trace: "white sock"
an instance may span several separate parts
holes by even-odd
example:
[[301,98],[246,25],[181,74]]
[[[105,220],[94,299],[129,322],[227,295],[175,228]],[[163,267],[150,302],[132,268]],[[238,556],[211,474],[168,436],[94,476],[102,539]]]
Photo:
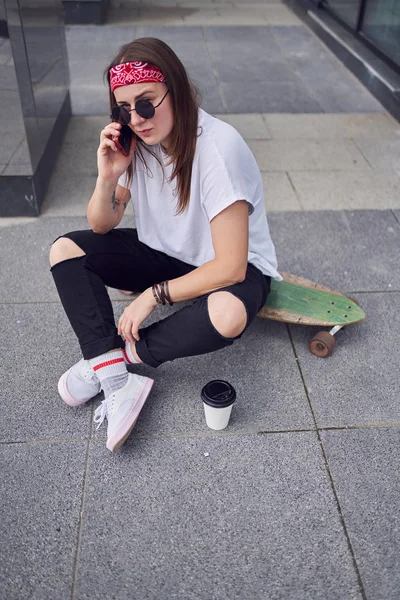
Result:
[[125,364],[123,350],[119,350],[108,352],[89,360],[90,365],[93,369],[100,382],[100,383],[106,399],[111,393],[120,389],[128,382],[128,372]]
[[125,342],[125,347],[122,349],[126,365],[127,364],[139,364],[139,363],[135,358],[133,355],[130,342],[127,339]]

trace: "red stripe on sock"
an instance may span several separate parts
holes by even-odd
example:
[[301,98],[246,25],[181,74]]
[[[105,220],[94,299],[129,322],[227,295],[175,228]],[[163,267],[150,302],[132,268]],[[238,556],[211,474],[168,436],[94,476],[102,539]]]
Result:
[[132,364],[132,362],[130,360],[126,351],[126,350],[125,346],[122,350],[125,358],[125,360],[128,364]]
[[96,371],[100,369],[101,368],[112,365],[117,363],[124,362],[124,359],[122,358],[117,358],[99,364],[93,367],[93,370]]

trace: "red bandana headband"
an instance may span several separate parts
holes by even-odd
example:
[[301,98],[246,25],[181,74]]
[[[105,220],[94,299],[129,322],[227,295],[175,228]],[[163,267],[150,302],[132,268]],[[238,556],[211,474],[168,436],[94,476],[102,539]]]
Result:
[[110,69],[110,85],[112,93],[116,88],[127,85],[148,82],[159,82],[166,83],[166,78],[165,77],[158,67],[149,63],[140,61],[136,61],[134,62],[128,62],[117,65]]

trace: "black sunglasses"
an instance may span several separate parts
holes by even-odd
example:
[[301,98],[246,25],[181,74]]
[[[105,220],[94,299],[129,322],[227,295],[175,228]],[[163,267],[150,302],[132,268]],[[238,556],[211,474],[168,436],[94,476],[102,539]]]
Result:
[[112,110],[111,119],[120,123],[123,125],[127,125],[131,121],[130,112],[135,110],[139,116],[145,119],[150,119],[154,117],[155,113],[155,109],[161,105],[169,91],[167,90],[160,102],[155,106],[147,99],[142,99],[138,100],[135,104],[135,108],[128,110],[123,106],[115,105]]

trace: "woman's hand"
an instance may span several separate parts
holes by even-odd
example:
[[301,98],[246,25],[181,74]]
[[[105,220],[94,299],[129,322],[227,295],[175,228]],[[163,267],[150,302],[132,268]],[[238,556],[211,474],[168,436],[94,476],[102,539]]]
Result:
[[139,329],[141,325],[154,309],[157,304],[153,296],[151,288],[149,288],[141,294],[125,309],[118,322],[118,334],[130,342],[138,341],[140,338],[139,333]]
[[113,121],[107,125],[101,132],[100,137],[100,143],[97,152],[97,156],[98,174],[101,179],[108,180],[106,179],[114,180],[118,179],[127,169],[132,160],[136,145],[136,139],[132,131],[132,139],[131,150],[129,156],[125,157],[113,141],[113,137],[119,138],[122,125]]

